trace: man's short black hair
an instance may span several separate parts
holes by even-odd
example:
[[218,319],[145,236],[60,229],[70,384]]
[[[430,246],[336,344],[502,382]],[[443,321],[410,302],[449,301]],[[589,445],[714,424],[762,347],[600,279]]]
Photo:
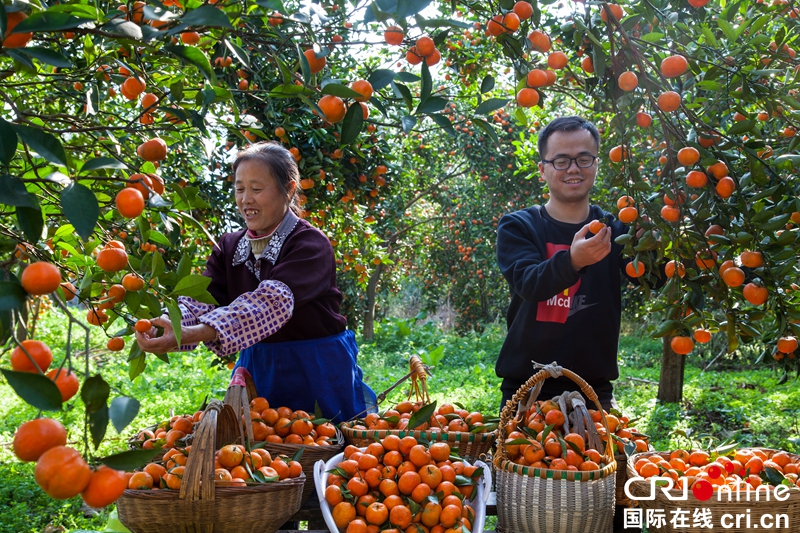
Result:
[[585,130],[590,132],[598,148],[600,143],[600,136],[598,131],[593,123],[579,116],[558,117],[549,123],[540,133],[538,139],[538,148],[540,158],[544,158],[546,153],[548,138],[555,132],[570,132],[580,130]]

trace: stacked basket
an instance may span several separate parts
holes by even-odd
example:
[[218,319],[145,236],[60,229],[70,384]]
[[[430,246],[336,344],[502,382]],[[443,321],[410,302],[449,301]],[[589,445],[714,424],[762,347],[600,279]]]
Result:
[[[344,438],[337,428],[336,444],[325,446],[318,446],[265,442],[262,447],[273,456],[283,455],[293,458],[302,450],[302,455],[296,460],[301,464],[306,480],[302,493],[301,504],[305,502],[314,491],[314,481],[313,470],[315,462],[328,460],[342,451]],[[244,428],[249,443],[254,444],[252,424],[249,414],[249,402],[258,395],[249,372],[238,372],[228,389],[224,402],[231,407],[245,421]]]
[[230,407],[213,400],[208,407],[197,431],[187,462],[180,490],[126,490],[116,503],[120,521],[134,533],[172,533],[178,531],[185,533],[273,533],[299,510],[305,476],[272,483],[254,484],[243,487],[216,487],[214,479],[214,452],[224,445],[238,441],[240,430],[238,418]]
[[533,403],[541,387],[534,387],[549,377],[566,376],[578,384],[584,395],[597,405],[597,409],[603,412],[594,390],[581,378],[569,370],[549,365],[528,380],[502,409],[496,453],[494,458],[498,523],[497,532],[520,533],[549,533],[555,531],[567,531],[577,533],[610,533],[613,527],[616,469],[607,422],[603,415],[606,443],[603,458],[606,465],[599,470],[581,471],[559,470],[523,466],[509,460],[505,446],[509,426],[513,426],[517,413],[517,407],[522,402]]
[[[796,532],[800,521],[800,490],[781,485],[782,494],[779,500],[773,491],[777,487],[771,486],[765,491],[766,485],[741,493],[715,490],[709,499],[701,500],[696,497],[693,490],[672,489],[667,491],[664,487],[652,487],[651,479],[641,478],[634,466],[639,459],[657,455],[669,461],[670,452],[643,452],[630,457],[628,461],[629,491],[645,514],[653,511],[667,518],[659,524],[650,523],[647,530],[653,533],[702,533],[723,528],[727,531],[742,533],[764,527],[772,531],[779,531],[785,533]],[[688,518],[687,523],[674,522],[670,519],[680,515]],[[763,449],[770,458],[778,450]],[[800,461],[800,455],[790,454],[795,462]],[[698,521],[696,516],[702,516],[704,521]]]

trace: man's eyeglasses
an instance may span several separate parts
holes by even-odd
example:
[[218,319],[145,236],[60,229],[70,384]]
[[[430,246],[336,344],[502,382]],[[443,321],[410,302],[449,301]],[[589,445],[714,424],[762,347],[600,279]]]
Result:
[[563,157],[559,157],[552,160],[542,160],[542,163],[551,163],[556,170],[564,170],[568,169],[573,161],[574,161],[579,168],[590,168],[599,157],[592,155],[581,155],[575,158]]

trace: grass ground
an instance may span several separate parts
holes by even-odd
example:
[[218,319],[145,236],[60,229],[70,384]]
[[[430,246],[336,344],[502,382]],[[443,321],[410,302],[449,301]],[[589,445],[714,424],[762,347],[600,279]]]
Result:
[[[697,356],[690,356],[685,373],[684,402],[673,405],[661,405],[655,400],[659,375],[660,342],[632,332],[620,339],[620,379],[616,385],[616,395],[623,412],[637,419],[637,428],[650,435],[657,449],[698,446],[736,439],[741,442],[800,451],[798,420],[800,413],[800,391],[794,377],[781,385],[779,373],[769,365],[726,364],[703,373]],[[469,409],[496,414],[500,400],[499,382],[493,367],[504,336],[501,327],[489,326],[483,333],[461,336],[440,333],[432,324],[420,325],[401,320],[390,320],[378,325],[375,344],[361,343],[360,361],[369,384],[378,392],[386,390],[408,371],[407,358],[416,353],[434,367],[427,384],[434,400],[457,401]],[[170,365],[152,357],[144,374],[130,383],[124,358],[99,350],[91,354],[91,374],[100,368],[112,387],[112,396],[129,395],[142,401],[141,411],[130,427],[119,434],[109,425],[107,441],[94,453],[99,456],[124,450],[127,437],[135,430],[161,421],[172,410],[176,413],[196,411],[206,397],[223,397],[229,372],[210,368],[211,355],[206,350],[172,356]],[[0,382],[0,493],[0,533],[41,533],[48,525],[55,528],[103,530],[108,510],[93,518],[84,518],[80,508],[80,498],[57,502],[44,495],[33,480],[33,465],[19,463],[9,450],[15,429],[23,422],[36,416],[36,410],[23,403],[4,382]],[[51,345],[57,358],[64,353],[63,327],[55,316],[41,323],[37,336]],[[60,416],[76,446],[82,441],[82,404],[78,399]],[[388,396],[388,405],[401,400],[407,387],[400,386]],[[91,346],[105,346],[104,336],[94,327]]]

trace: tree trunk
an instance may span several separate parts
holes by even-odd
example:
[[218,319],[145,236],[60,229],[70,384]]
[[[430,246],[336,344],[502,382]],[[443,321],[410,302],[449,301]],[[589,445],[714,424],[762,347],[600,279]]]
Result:
[[376,289],[383,266],[383,263],[377,265],[369,279],[367,286],[365,307],[362,334],[362,338],[366,341],[372,341],[374,338],[374,317],[376,297]]
[[672,338],[670,335],[663,338],[662,362],[657,399],[660,401],[670,403],[677,403],[681,401],[684,376],[685,356],[677,354],[671,349],[670,342]]

